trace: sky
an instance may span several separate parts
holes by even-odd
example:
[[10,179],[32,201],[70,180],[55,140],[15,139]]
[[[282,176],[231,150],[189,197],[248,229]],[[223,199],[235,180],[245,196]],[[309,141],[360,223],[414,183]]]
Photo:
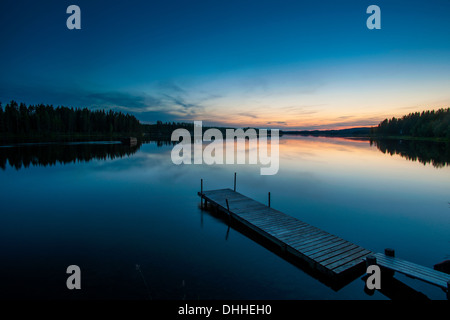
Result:
[[[304,1],[262,0],[155,1],[53,0],[30,1],[16,0],[1,0],[0,5],[0,100],[3,106],[11,100],[28,104],[40,103],[92,109],[112,109],[133,114],[142,122],[202,120],[205,125],[270,128],[289,130],[334,129],[375,125],[384,119],[419,111],[450,107],[450,0],[413,1],[379,0]],[[81,30],[68,30],[66,7],[77,4],[81,11]],[[365,11],[372,4],[379,6],[381,11],[381,29],[367,29],[366,22],[370,15]]]

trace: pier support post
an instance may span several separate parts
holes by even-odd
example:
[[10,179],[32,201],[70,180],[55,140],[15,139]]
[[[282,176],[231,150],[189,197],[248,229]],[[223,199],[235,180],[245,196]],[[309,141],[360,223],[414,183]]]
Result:
[[230,213],[229,204],[228,199],[226,199],[226,203],[228,212],[229,215]]
[[386,248],[385,251],[385,255],[391,257],[395,257],[395,250],[390,248]]
[[269,191],[268,193],[268,205],[269,209],[271,206],[271,195]]
[[368,256],[366,258],[366,268],[372,265],[376,265],[377,264],[376,261],[376,257],[375,257],[372,255]]
[[234,192],[236,192],[236,171],[234,174]]
[[[395,271],[384,268],[381,268],[383,278],[391,278],[394,276],[395,272]],[[386,256],[395,258],[395,250],[391,248],[386,248],[384,253],[385,253]]]

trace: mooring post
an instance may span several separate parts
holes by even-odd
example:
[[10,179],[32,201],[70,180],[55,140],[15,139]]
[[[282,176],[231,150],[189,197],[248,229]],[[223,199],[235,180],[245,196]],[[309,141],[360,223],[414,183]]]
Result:
[[385,255],[391,257],[395,257],[395,250],[390,248],[386,248],[385,251]]
[[270,209],[271,205],[271,196],[269,191],[268,193],[268,206]]
[[234,192],[236,192],[236,171],[234,174]]
[[366,267],[368,267],[372,265],[376,265],[376,257],[372,255],[370,255],[366,257]]

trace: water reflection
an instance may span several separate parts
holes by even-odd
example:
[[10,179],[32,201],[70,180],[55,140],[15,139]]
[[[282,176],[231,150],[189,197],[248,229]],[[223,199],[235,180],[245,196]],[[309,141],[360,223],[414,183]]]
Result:
[[350,273],[339,277],[333,277],[319,271],[305,261],[292,254],[256,232],[233,219],[230,219],[230,216],[225,215],[212,205],[207,205],[203,208],[200,208],[201,212],[201,224],[203,228],[203,212],[205,212],[218,221],[219,221],[227,226],[225,240],[228,241],[231,227],[232,228],[241,234],[249,238],[274,254],[288,262],[292,265],[333,290],[337,292],[354,280],[364,274],[365,266],[361,265]]
[[411,161],[418,161],[425,165],[430,163],[436,168],[441,168],[450,164],[450,143],[446,142],[417,141],[413,140],[399,140],[388,139],[384,140],[378,140],[370,141],[371,145],[374,144],[382,153],[392,155],[396,154]]
[[5,171],[7,163],[12,167],[18,170],[22,168],[27,168],[30,166],[52,166],[58,164],[64,164],[80,162],[87,162],[93,160],[103,160],[119,158],[129,156],[135,153],[140,149],[141,143],[132,146],[113,141],[105,142],[81,142],[59,143],[47,143],[27,144],[9,145],[0,147],[0,167]]
[[[93,160],[111,160],[130,156],[136,153],[144,142],[154,144],[158,147],[170,147],[179,143],[170,140],[144,141],[139,141],[137,145],[131,146],[115,141],[76,142],[54,143],[39,143],[15,144],[0,146],[0,168],[5,170],[8,164],[17,170],[31,166],[51,166],[57,164],[66,164],[78,162],[87,162]],[[383,140],[373,140],[342,138],[315,138],[312,148],[310,139],[302,137],[299,145],[295,136],[288,139],[281,139],[280,143],[283,147],[284,157],[289,158],[290,145],[294,142],[295,148],[294,152],[298,158],[298,147],[302,147],[301,154],[304,158],[312,154],[317,155],[317,142],[321,142],[322,151],[327,151],[323,156],[328,157],[335,151],[341,150],[354,151],[360,149],[352,147],[367,145],[374,146],[384,154],[397,155],[413,162],[417,161],[425,165],[430,164],[437,169],[450,165],[450,142],[441,142],[387,139]],[[245,153],[247,160],[250,150],[247,142]],[[323,149],[326,144],[331,147]],[[209,144],[204,143],[203,148]]]
[[[391,300],[410,300],[421,301],[430,300],[430,298],[422,292],[418,291],[399,280],[394,277],[387,277],[383,279],[383,286],[377,291]],[[375,294],[375,289],[371,290],[367,288],[366,283],[368,275],[364,275],[361,279],[364,283],[364,291],[367,295],[372,296]]]
[[[25,170],[0,169],[0,199],[3,205],[0,220],[0,250],[4,257],[0,268],[1,298],[70,298],[74,297],[112,299],[147,299],[149,294],[141,275],[145,276],[152,299],[290,299],[378,299],[395,298],[390,292],[375,292],[372,297],[363,292],[364,283],[358,278],[338,290],[305,265],[285,262],[290,259],[277,248],[263,246],[230,224],[199,208],[200,178],[204,181],[204,190],[233,187],[233,174],[237,171],[237,191],[263,203],[267,200],[267,192],[271,192],[271,204],[273,208],[377,253],[391,246],[406,260],[429,267],[449,257],[449,166],[439,169],[385,154],[369,141],[310,137],[285,137],[280,140],[280,170],[276,176],[261,176],[259,165],[175,165],[171,160],[171,142],[146,143],[134,148],[116,143],[29,145],[0,147],[0,157],[4,166],[15,165]],[[82,269],[85,289],[75,293],[66,289],[66,267],[77,263]],[[441,299],[446,295],[438,288],[398,276],[398,280],[432,298]],[[75,165],[63,166],[64,161],[76,161]],[[49,166],[56,163],[53,167],[39,168],[40,162]]]

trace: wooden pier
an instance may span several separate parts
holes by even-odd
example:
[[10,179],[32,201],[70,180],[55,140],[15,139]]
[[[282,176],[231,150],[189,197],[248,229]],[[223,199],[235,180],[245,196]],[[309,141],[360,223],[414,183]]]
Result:
[[270,192],[268,201],[269,205],[265,205],[241,194],[232,189],[226,189],[203,191],[203,181],[199,194],[202,202],[208,203],[237,221],[279,246],[285,251],[299,258],[308,263],[310,267],[330,277],[337,278],[355,272],[365,266],[365,258],[374,253],[361,247],[281,212],[270,207]]
[[447,299],[450,300],[450,274],[426,267],[395,257],[395,251],[389,248],[385,249],[385,253],[376,253],[366,257],[367,265],[377,265],[383,268],[384,273],[383,280],[388,276],[393,278],[394,272],[399,272],[409,277],[423,281],[441,288],[447,293]]

